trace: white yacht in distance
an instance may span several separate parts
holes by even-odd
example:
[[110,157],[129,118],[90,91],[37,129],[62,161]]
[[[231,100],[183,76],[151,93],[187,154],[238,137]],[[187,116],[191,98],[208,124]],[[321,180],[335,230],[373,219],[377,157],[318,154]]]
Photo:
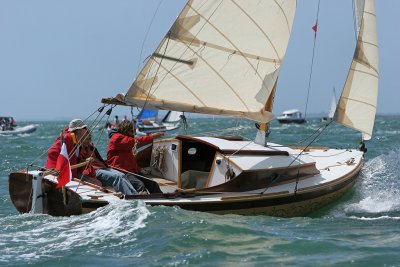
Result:
[[306,122],[306,121],[303,117],[301,112],[299,110],[295,109],[291,109],[291,110],[284,111],[281,116],[278,116],[277,118],[280,123],[294,123],[301,124]]

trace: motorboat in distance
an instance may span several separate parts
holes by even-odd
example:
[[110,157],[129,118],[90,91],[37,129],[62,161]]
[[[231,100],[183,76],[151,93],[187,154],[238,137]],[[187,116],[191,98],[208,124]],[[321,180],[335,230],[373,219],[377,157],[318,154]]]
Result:
[[279,122],[280,123],[286,123],[286,124],[290,123],[294,123],[301,124],[306,122],[305,118],[303,118],[302,114],[299,110],[295,109],[290,109],[292,110],[287,110],[282,113],[282,115],[277,117],[277,119]]

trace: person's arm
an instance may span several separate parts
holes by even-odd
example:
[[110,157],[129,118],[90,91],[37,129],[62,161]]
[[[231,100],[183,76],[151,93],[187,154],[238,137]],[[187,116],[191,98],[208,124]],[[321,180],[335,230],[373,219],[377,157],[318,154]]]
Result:
[[154,139],[164,135],[164,133],[162,132],[158,132],[156,133],[150,134],[146,136],[136,138],[137,142],[141,145],[140,146],[152,143]]
[[154,138],[158,138],[164,136],[165,133],[163,132],[155,132],[157,133],[153,133],[152,136]]
[[110,144],[112,141],[112,145],[114,149],[119,150],[124,150],[131,149],[135,144],[135,139],[132,137],[127,136],[123,135],[120,135],[116,136],[112,136],[114,137],[110,140]]

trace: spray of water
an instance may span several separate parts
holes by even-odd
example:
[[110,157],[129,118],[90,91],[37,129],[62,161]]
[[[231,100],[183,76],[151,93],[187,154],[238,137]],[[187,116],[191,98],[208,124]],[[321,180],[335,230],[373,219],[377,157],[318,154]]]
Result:
[[[61,257],[74,251],[79,251],[83,249],[86,252],[95,254],[99,251],[111,251],[117,255],[120,247],[126,244],[130,244],[136,240],[137,231],[141,228],[146,227],[146,218],[151,214],[144,203],[132,201],[121,201],[117,203],[112,203],[91,213],[84,215],[68,217],[53,217],[46,215],[35,215],[27,214],[7,217],[0,220],[8,220],[8,222],[2,222],[8,225],[18,225],[13,229],[12,234],[8,234],[9,231],[0,231],[0,240],[7,241],[4,244],[0,241],[0,250],[6,250],[0,257],[0,262],[12,259],[16,261],[33,261],[40,258],[50,258]],[[13,220],[18,221],[18,224],[12,222]]]
[[400,198],[398,197],[400,193],[400,174],[399,170],[400,162],[400,147],[386,154],[381,155],[366,162],[362,172],[359,178],[359,183],[356,187],[356,191],[357,196],[354,203],[347,205],[345,209],[346,213],[364,213],[377,216],[387,216],[384,214],[390,214],[394,217],[398,216],[400,211]]

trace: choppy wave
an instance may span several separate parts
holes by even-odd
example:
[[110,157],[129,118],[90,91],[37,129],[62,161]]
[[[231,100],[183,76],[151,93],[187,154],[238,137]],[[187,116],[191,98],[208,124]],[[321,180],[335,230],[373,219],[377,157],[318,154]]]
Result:
[[351,216],[348,218],[359,220],[371,221],[388,220],[400,220],[400,217],[396,217],[385,215],[386,216],[372,217],[363,217]]
[[[89,214],[69,217],[53,217],[45,215],[18,215],[9,197],[7,187],[7,176],[9,172],[23,168],[49,147],[67,122],[41,122],[36,132],[28,137],[2,137],[0,147],[0,186],[0,265],[73,266],[77,265],[100,266],[131,266],[135,265],[154,266],[268,266],[313,266],[318,264],[334,266],[397,266],[399,261],[400,229],[398,225],[400,218],[400,140],[396,137],[400,127],[399,118],[378,117],[373,138],[367,145],[366,161],[355,185],[344,197],[312,217],[290,218],[286,219],[261,216],[216,215],[189,211],[174,207],[152,207],[136,201],[121,202],[103,207]],[[321,125],[315,118],[303,126],[271,124],[270,142],[281,144],[294,144],[319,129]],[[339,125],[332,125],[316,141],[315,145],[345,147],[357,145],[360,138],[354,132]],[[236,127],[238,123],[234,120],[215,118],[189,121],[189,129],[169,134],[189,134]],[[239,134],[253,139],[255,134],[254,122],[244,122]],[[97,146],[101,152],[105,152],[109,140],[106,136]]]
[[358,182],[355,187],[354,196],[347,202],[333,211],[334,213],[339,214],[342,209],[345,214],[352,218],[357,218],[365,220],[372,220],[385,219],[389,218],[394,219],[399,218],[400,214],[400,200],[399,196],[400,192],[400,174],[399,170],[400,162],[400,148],[397,148],[387,153],[374,158],[366,162],[358,179]]
[[82,250],[90,254],[95,254],[101,251],[107,251],[114,252],[114,256],[118,254],[118,247],[126,245],[136,240],[135,231],[146,226],[146,219],[150,213],[146,206],[141,202],[126,201],[108,205],[91,213],[85,215],[68,217],[53,217],[45,215],[34,215],[28,214],[6,217],[0,219],[0,224],[7,226],[0,231],[0,262],[7,262],[11,260],[15,262],[29,262],[34,261],[39,258],[51,258],[64,257],[66,252],[68,255],[71,251]]

